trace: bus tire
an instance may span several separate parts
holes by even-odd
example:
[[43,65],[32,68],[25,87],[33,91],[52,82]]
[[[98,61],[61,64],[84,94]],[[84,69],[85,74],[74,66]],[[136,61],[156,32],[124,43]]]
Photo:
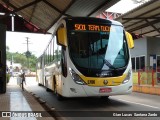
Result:
[[110,99],[109,98],[109,96],[101,96],[101,99],[106,100]]

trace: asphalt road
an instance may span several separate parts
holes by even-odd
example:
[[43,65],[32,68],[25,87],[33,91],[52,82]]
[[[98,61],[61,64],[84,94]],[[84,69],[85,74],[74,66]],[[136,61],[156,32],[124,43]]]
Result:
[[[156,114],[160,115],[160,96],[133,92],[133,93],[129,95],[111,96],[110,96],[108,100],[100,99],[99,97],[81,98],[69,98],[65,99],[62,101],[58,101],[54,93],[52,92],[46,92],[46,90],[43,86],[39,86],[36,84],[32,85],[27,85],[26,88],[29,91],[34,93],[47,102],[48,105],[55,108],[57,110],[55,111],[60,111],[60,114],[64,115],[63,119],[70,120],[98,120],[105,120],[109,119],[118,120],[146,120],[160,120],[160,117],[152,117],[156,115]],[[153,116],[151,117],[146,117],[141,115],[144,114],[151,115]],[[139,117],[135,117],[136,115],[135,113],[140,114],[140,113],[142,114],[137,116]],[[108,117],[111,113],[114,117]],[[135,116],[130,118],[129,114],[130,115]],[[123,115],[128,115],[128,116],[127,117]],[[154,114],[149,114],[151,113],[156,113]],[[146,111],[145,113],[143,112]]]

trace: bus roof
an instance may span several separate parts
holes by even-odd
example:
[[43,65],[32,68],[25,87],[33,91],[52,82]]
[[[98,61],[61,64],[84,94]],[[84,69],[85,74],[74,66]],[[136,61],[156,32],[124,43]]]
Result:
[[108,23],[122,26],[123,25],[119,22],[114,20],[105,19],[92,17],[66,17],[63,19],[68,20],[74,20],[78,22],[83,22],[87,23],[87,21],[97,23]]

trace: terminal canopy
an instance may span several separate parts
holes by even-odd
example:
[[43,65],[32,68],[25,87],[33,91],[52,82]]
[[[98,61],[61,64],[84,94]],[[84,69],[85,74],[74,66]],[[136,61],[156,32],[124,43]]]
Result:
[[1,20],[4,17],[8,16],[11,14],[16,14],[23,17],[26,20],[40,28],[44,30],[44,32],[48,32],[52,33],[54,27],[53,27],[58,20],[64,16],[95,16],[99,14],[103,11],[110,7],[119,1],[120,0],[0,0],[0,4],[1,4],[11,11],[2,16],[0,16]]
[[160,37],[160,0],[150,0],[150,1],[127,13],[123,15],[116,19],[116,20],[121,22],[124,26],[125,28],[128,32],[138,34],[144,36],[151,36]]

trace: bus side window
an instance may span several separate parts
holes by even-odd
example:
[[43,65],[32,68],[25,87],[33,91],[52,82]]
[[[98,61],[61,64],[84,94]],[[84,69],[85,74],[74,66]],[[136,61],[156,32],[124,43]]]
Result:
[[67,48],[63,47],[62,48],[61,61],[62,73],[64,77],[67,77],[67,62],[66,49]]

